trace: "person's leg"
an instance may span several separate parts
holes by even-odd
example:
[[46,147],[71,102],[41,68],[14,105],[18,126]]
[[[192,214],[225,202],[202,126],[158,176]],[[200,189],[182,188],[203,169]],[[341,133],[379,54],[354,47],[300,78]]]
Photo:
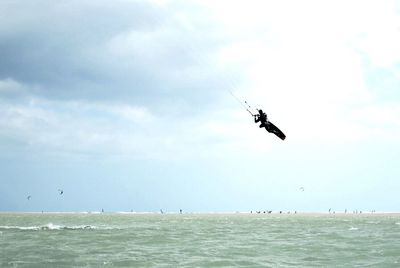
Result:
[[264,125],[265,127],[265,129],[269,132],[271,132],[272,131],[270,127],[270,125],[268,122]]

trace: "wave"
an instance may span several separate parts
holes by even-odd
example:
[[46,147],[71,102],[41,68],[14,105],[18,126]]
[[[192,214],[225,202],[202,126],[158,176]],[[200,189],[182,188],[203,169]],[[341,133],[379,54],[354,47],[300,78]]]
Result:
[[[66,226],[53,224],[54,223],[47,223],[49,224],[38,226],[0,226],[0,230],[21,230],[25,231],[29,230],[34,231],[38,231],[57,230],[87,230],[102,229],[98,227],[89,225],[88,225]],[[103,228],[103,229],[107,229],[108,228]]]

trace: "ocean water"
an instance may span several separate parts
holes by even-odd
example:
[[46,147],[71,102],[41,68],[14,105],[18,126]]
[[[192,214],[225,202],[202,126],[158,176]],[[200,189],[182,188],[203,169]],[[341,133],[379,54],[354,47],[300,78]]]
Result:
[[0,213],[0,267],[234,267],[400,267],[400,215],[356,215],[352,214],[342,215],[292,214],[288,215],[272,214],[111,214],[37,213]]

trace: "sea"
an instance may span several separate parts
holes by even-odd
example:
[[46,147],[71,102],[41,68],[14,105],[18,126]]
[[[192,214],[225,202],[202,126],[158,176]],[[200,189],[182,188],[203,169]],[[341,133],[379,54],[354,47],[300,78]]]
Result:
[[400,267],[400,214],[329,214],[307,213],[288,214],[222,213],[185,213],[181,214],[131,213],[0,213],[0,267]]

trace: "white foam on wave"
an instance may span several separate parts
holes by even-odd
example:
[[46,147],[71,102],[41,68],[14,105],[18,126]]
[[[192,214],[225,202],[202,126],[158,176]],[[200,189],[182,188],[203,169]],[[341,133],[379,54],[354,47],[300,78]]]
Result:
[[37,226],[0,226],[0,229],[7,230],[11,229],[26,230],[37,230],[40,228]]
[[38,226],[0,226],[0,231],[1,229],[6,230],[25,230],[42,231],[51,230],[88,230],[99,229],[98,227],[89,225],[85,225],[67,226],[59,225],[51,223],[47,223],[49,224]]
[[350,227],[349,230],[352,231],[360,229],[355,227]]
[[[135,211],[117,211],[113,213],[118,214],[137,214],[141,215],[152,214],[162,214],[159,212],[154,212],[148,211],[150,212],[144,211],[139,212]],[[164,212],[164,214],[173,214],[170,212]]]

